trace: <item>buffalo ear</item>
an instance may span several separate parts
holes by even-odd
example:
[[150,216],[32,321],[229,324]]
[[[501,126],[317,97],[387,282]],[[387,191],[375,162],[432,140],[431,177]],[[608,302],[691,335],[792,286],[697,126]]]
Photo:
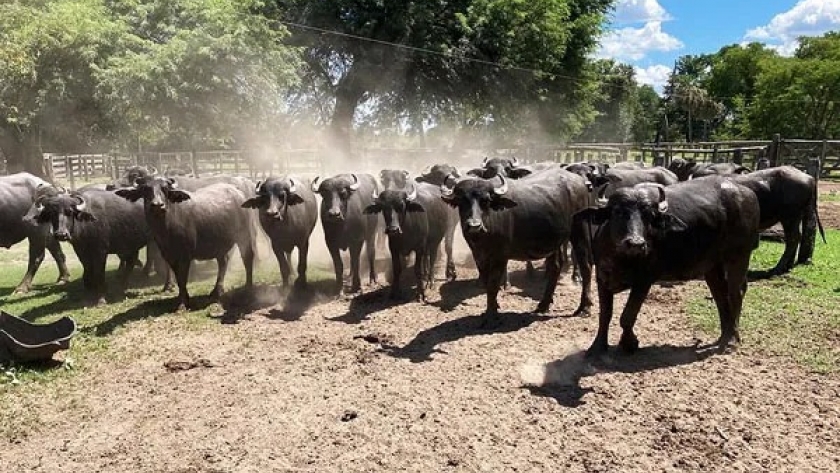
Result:
[[92,214],[88,212],[84,211],[81,211],[76,213],[76,217],[79,221],[88,222],[93,222],[97,221],[97,218]]
[[611,211],[605,207],[600,208],[596,207],[590,207],[576,213],[574,217],[576,221],[578,219],[587,221],[591,224],[596,225],[603,225],[608,219]]
[[107,186],[105,187],[106,191],[113,191],[117,189],[117,187],[115,184],[111,183],[105,185]]
[[379,204],[373,203],[375,204],[371,204],[364,209],[363,214],[369,214],[367,215],[380,213],[382,210],[381,206]]
[[406,211],[409,212],[425,212],[425,211],[424,207],[420,204],[416,202],[408,202],[406,206]]
[[441,195],[441,199],[446,203],[451,206],[451,207],[456,208],[458,207],[458,203],[457,198],[453,195]]
[[260,207],[261,206],[262,198],[260,197],[254,197],[256,198],[251,198],[245,201],[241,206],[243,208],[248,208],[255,209]]
[[482,168],[475,168],[467,172],[467,176],[468,175],[474,176],[482,178],[484,177],[484,169]]
[[301,196],[296,193],[291,192],[287,194],[287,205],[295,205],[300,204],[304,202],[304,200]]
[[512,200],[506,197],[501,196],[497,196],[491,201],[490,205],[490,209],[499,211],[500,210],[509,209],[517,206],[518,204]]
[[138,189],[134,188],[120,188],[115,191],[115,194],[132,202],[135,202],[141,199],[143,196],[142,192]]
[[415,178],[415,182],[421,183],[424,182],[428,182],[425,176],[421,175],[422,176],[416,176]]
[[513,168],[508,171],[508,176],[513,179],[519,179],[529,175],[533,173],[533,171],[526,167],[521,167],[517,168]]
[[191,196],[186,192],[181,190],[175,189],[171,189],[167,195],[167,199],[171,202],[176,203],[180,203],[191,199]]
[[687,230],[687,224],[677,217],[667,212],[659,214],[656,221],[656,227],[663,232],[681,232]]

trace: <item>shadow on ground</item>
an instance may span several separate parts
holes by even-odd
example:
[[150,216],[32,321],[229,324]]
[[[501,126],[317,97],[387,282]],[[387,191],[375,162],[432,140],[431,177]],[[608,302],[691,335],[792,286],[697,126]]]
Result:
[[415,363],[431,361],[433,353],[447,353],[438,347],[443,344],[472,336],[495,333],[504,333],[515,332],[536,322],[550,320],[548,316],[530,313],[523,314],[505,313],[499,313],[491,326],[484,326],[485,319],[483,314],[447,321],[418,333],[415,338],[403,347],[383,346],[383,351],[391,356],[399,358],[405,358]]
[[583,396],[594,391],[590,388],[581,386],[580,379],[603,373],[636,373],[680,366],[701,361],[718,352],[715,346],[696,346],[653,345],[641,348],[633,353],[624,352],[617,348],[611,348],[607,354],[591,359],[585,358],[585,351],[576,351],[558,360],[538,366],[525,366],[522,375],[524,385],[534,395],[553,398],[560,404],[567,407],[577,407],[584,404]]

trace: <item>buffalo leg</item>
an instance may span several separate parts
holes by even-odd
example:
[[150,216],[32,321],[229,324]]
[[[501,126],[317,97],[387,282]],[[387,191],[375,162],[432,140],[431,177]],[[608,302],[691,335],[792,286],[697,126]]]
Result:
[[431,290],[434,289],[435,275],[435,265],[438,255],[439,245],[431,245],[427,249],[427,255],[426,259],[427,263],[427,267],[425,269],[425,278],[426,288]]
[[286,252],[281,248],[279,244],[273,244],[273,250],[275,254],[276,258],[278,262],[284,287],[288,286],[290,278],[291,272],[290,264],[289,263]]
[[340,251],[338,247],[330,247],[329,250],[333,262],[336,281],[336,288],[339,295],[343,293],[344,284],[343,283],[343,279],[344,269],[343,262],[341,258]]
[[723,265],[717,265],[705,274],[705,279],[717,308],[721,327],[721,339],[718,340],[718,345],[723,338],[723,334],[728,331],[732,325],[727,281],[725,271]]
[[[245,268],[246,274],[246,287],[253,287],[253,275],[255,255],[254,246],[251,239],[249,239],[236,246],[238,246]],[[227,267],[227,263],[229,260],[229,255],[225,257],[225,272]]]
[[121,256],[121,261],[125,262],[125,267],[120,274],[120,292],[124,297],[127,290],[130,276],[135,266],[139,259],[138,252],[134,252],[129,254]]
[[18,294],[27,293],[31,288],[33,278],[42,263],[45,256],[45,245],[36,241],[38,238],[29,238],[29,250],[28,267],[23,279],[19,284],[15,290],[14,293]]
[[797,260],[797,264],[806,264],[810,262],[813,255],[816,238],[817,228],[819,224],[817,212],[815,204],[812,202],[809,207],[805,212],[803,216],[802,227],[802,237]]
[[620,325],[623,331],[619,343],[619,347],[628,352],[632,352],[638,349],[639,342],[634,332],[634,328],[638,314],[649,292],[651,285],[647,285],[637,286],[632,288],[620,318]]
[[298,273],[295,285],[299,287],[305,287],[307,284],[307,278],[306,274],[307,272],[308,246],[308,241],[304,241],[301,245],[298,246]]
[[230,253],[225,253],[224,255],[217,258],[218,272],[216,282],[214,288],[210,294],[211,300],[218,301],[224,290],[224,282],[230,257]]
[[106,301],[104,296],[106,291],[105,282],[105,272],[107,260],[107,254],[96,254],[87,259],[84,269],[87,276],[85,280],[86,287],[85,288],[89,298],[89,303],[96,306],[106,305]]
[[426,297],[425,290],[424,269],[427,265],[427,260],[428,256],[425,252],[423,247],[419,247],[415,252],[414,270],[415,274],[417,287],[416,292],[416,297],[417,301],[425,301]]
[[728,291],[729,313],[729,325],[727,331],[722,331],[722,338],[720,346],[726,346],[731,342],[740,343],[739,324],[743,301],[747,290],[747,285],[746,276],[749,264],[749,252],[746,257],[739,261],[730,262],[726,268],[726,275]]
[[770,272],[771,275],[777,275],[784,274],[790,271],[794,265],[797,250],[802,239],[802,235],[800,230],[798,221],[782,222],[785,238],[785,249],[783,254],[776,266]]
[[[376,232],[374,235],[368,238],[365,244],[365,251],[369,266],[369,284],[376,284],[377,280],[375,264],[376,254]],[[360,246],[357,255],[357,260],[359,259],[361,250]],[[352,261],[352,254],[351,256],[351,263]]]
[[580,274],[581,294],[579,306],[574,313],[574,316],[585,316],[589,315],[592,305],[591,291],[592,267],[590,255],[591,251],[590,241],[584,235],[582,223],[575,219],[572,230],[572,253],[573,261],[577,264]]
[[592,357],[606,352],[608,348],[608,344],[609,326],[612,320],[614,300],[614,294],[602,283],[599,280],[597,286],[599,301],[599,324],[597,334],[595,339],[589,348],[586,353],[586,357]]
[[355,243],[350,245],[349,249],[350,251],[351,275],[351,293],[356,293],[361,291],[360,265],[360,261],[362,245],[361,243]]
[[177,312],[184,312],[189,309],[190,299],[187,286],[190,272],[191,261],[187,260],[185,261],[181,260],[173,263],[172,268],[178,288],[178,303]]
[[559,252],[555,252],[555,253],[546,258],[546,285],[543,296],[535,311],[537,313],[545,313],[549,310],[554,298],[554,294],[559,277],[560,271]]
[[482,325],[486,327],[494,325],[497,321],[497,316],[499,308],[498,300],[498,296],[503,280],[507,273],[506,269],[508,260],[497,261],[485,265],[484,274],[484,280],[486,289],[487,305]]
[[389,247],[391,255],[392,273],[392,279],[390,297],[397,300],[401,295],[401,279],[402,269],[404,265],[404,260],[402,256],[399,252],[399,247],[389,235]]
[[453,249],[455,226],[452,224],[451,229],[447,229],[445,237],[446,267],[446,277],[447,281],[453,281],[457,278],[457,274],[453,256]]
[[59,242],[50,236],[46,241],[46,247],[56,262],[59,272],[59,276],[56,283],[60,285],[69,282],[70,274],[66,264],[66,257],[61,247]]
[[526,260],[526,277],[529,279],[534,279],[536,276],[536,271],[532,261],[528,260],[527,262]]

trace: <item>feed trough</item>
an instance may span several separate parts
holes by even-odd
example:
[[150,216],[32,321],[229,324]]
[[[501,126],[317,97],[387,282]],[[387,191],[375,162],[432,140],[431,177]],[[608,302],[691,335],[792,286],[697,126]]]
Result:
[[70,340],[76,332],[76,324],[74,320],[68,317],[64,317],[54,322],[47,324],[33,324],[7,313],[0,311],[0,361],[29,362],[51,359],[57,351],[69,348]]

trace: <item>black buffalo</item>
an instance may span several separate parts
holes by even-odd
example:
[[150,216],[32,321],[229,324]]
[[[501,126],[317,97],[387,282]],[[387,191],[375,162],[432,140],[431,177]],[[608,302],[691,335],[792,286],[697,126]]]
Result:
[[410,172],[403,170],[393,170],[388,169],[380,171],[380,180],[384,190],[401,190],[406,189],[409,179]]
[[312,191],[322,196],[320,215],[327,246],[333,261],[336,279],[336,284],[339,294],[343,292],[343,277],[344,267],[340,254],[340,250],[349,250],[351,266],[351,292],[361,291],[360,263],[361,249],[364,244],[369,265],[369,276],[371,284],[376,282],[375,264],[375,243],[378,220],[377,216],[364,214],[364,209],[373,203],[372,195],[379,190],[375,178],[368,174],[342,174],[322,180],[316,177],[312,184]]
[[242,191],[230,184],[220,183],[200,188],[193,192],[181,190],[176,179],[156,176],[137,179],[135,187],[118,189],[116,194],[131,201],[144,200],[146,221],[163,256],[174,272],[179,291],[178,298],[178,312],[189,308],[189,296],[187,288],[191,261],[215,259],[218,264],[218,276],[210,299],[217,299],[221,296],[231,250],[237,245],[245,265],[247,286],[252,286],[256,222],[252,213],[242,207],[247,197]]
[[36,220],[40,223],[48,224],[52,234],[57,241],[70,242],[83,267],[83,284],[88,294],[90,302],[101,305],[105,303],[105,274],[107,258],[110,253],[120,257],[120,290],[124,294],[130,274],[137,262],[139,250],[148,244],[151,239],[151,234],[145,220],[142,204],[129,202],[111,192],[100,189],[89,189],[69,193],[61,192],[40,197],[36,202]]
[[9,248],[27,238],[29,243],[28,266],[23,279],[15,289],[15,293],[27,293],[31,288],[32,281],[44,258],[47,248],[57,263],[59,273],[58,284],[69,282],[70,275],[66,265],[66,258],[59,244],[51,235],[48,228],[34,221],[34,204],[40,190],[52,189],[46,181],[28,173],[19,173],[0,177],[0,247]]
[[243,207],[259,209],[259,218],[261,226],[270,239],[272,247],[279,264],[284,286],[288,285],[290,277],[290,261],[292,249],[298,248],[298,276],[295,282],[295,286],[304,286],[308,283],[306,273],[310,236],[316,224],[318,213],[315,195],[312,191],[308,180],[292,176],[270,177],[264,182],[258,183],[256,187],[257,196],[244,202]]
[[547,282],[543,296],[535,311],[544,312],[550,308],[560,271],[560,253],[562,245],[569,239],[573,214],[587,206],[587,188],[584,178],[561,169],[551,169],[517,180],[508,181],[503,177],[491,180],[468,178],[457,181],[453,187],[443,187],[443,199],[458,210],[462,231],[477,264],[481,282],[485,285],[487,297],[485,324],[494,320],[498,309],[497,295],[506,274],[507,263],[510,259],[524,261],[545,258]]
[[766,274],[770,276],[787,273],[795,264],[810,263],[814,249],[817,226],[825,242],[824,232],[818,217],[817,202],[817,181],[811,176],[791,166],[781,166],[753,172],[745,175],[729,176],[733,181],[750,189],[756,194],[761,211],[760,230],[764,230],[778,223],[782,225],[785,237],[785,250],[775,267]]
[[[613,194],[605,207],[584,210],[575,216],[573,247],[579,261],[593,262],[596,266],[600,316],[597,336],[588,351],[591,356],[607,350],[609,325],[612,317],[614,294],[630,289],[630,293],[620,321],[623,332],[619,345],[630,352],[639,346],[633,330],[638,313],[652,285],[658,281],[683,281],[702,277],[706,280],[717,306],[721,323],[720,347],[739,340],[738,324],[747,284],[746,276],[751,254],[758,244],[759,207],[757,198],[751,190],[719,176],[666,187],[654,183],[619,189]],[[580,269],[583,279],[581,301],[578,314],[586,313],[592,305],[590,294],[591,267],[584,263]],[[599,226],[591,240],[587,234],[591,225]]]
[[599,197],[608,198],[616,191],[622,188],[633,187],[638,184],[645,183],[654,183],[666,186],[675,184],[680,181],[673,172],[663,167],[652,167],[648,168],[638,168],[634,169],[618,168],[609,168],[606,173],[597,177],[596,182]]
[[[461,177],[460,171],[453,166],[446,164],[435,164],[425,169],[420,175],[415,178],[415,181],[419,183],[427,183],[439,187],[445,184],[448,179]],[[457,278],[457,273],[453,255],[454,236],[456,228],[459,222],[459,218],[457,212],[449,212],[444,239],[444,244],[446,256],[446,276],[447,280],[452,281]]]
[[455,213],[441,199],[440,187],[431,184],[419,183],[410,185],[409,190],[386,190],[373,196],[374,202],[365,209],[365,213],[370,214],[382,213],[385,223],[385,231],[388,236],[388,244],[391,255],[394,280],[392,287],[392,297],[400,297],[400,276],[402,272],[403,259],[414,251],[415,257],[415,273],[417,281],[417,300],[425,300],[425,290],[433,288],[434,276],[434,265],[436,261],[438,249],[446,233],[450,216]]
[[490,179],[501,176],[513,179],[518,179],[526,176],[534,172],[534,167],[523,166],[516,157],[510,158],[493,158],[485,157],[480,168],[476,168],[469,171],[466,174],[486,179]]
[[693,178],[702,177],[713,175],[721,175],[742,174],[749,173],[750,169],[738,164],[732,163],[698,163],[694,161],[680,158],[674,158],[671,162],[668,167],[677,176],[680,181],[685,181]]
[[457,178],[461,177],[460,171],[456,167],[446,164],[435,164],[424,169],[419,176],[415,177],[415,182],[422,182],[432,184],[438,186],[442,185],[451,177]]

